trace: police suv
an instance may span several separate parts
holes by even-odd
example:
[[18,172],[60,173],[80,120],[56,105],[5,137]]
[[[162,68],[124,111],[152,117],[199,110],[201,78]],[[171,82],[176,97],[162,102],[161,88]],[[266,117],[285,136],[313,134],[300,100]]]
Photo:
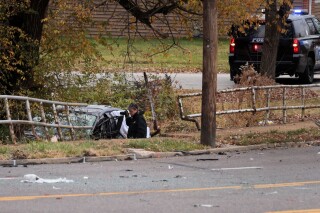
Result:
[[[279,43],[277,55],[276,74],[277,77],[281,75],[287,75],[299,77],[301,83],[309,84],[313,82],[314,76],[314,71],[320,69],[320,22],[315,16],[311,15],[290,14],[287,20],[286,31],[281,36]],[[233,34],[234,37],[230,39],[230,51],[229,55],[230,75],[232,81],[234,78],[237,74],[241,74],[240,66],[247,64],[253,64],[256,70],[260,70],[261,59],[265,32],[265,27],[264,23],[260,23],[258,27],[253,27],[245,33],[241,33]]]

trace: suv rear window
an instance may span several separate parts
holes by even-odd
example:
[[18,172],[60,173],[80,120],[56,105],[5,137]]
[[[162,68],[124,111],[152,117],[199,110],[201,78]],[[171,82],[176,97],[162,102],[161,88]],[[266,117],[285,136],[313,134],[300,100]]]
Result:
[[[235,30],[232,34],[233,37],[246,37],[248,36],[253,37],[257,37],[261,38],[265,36],[265,23],[260,23],[257,27],[254,25],[249,26],[251,27],[246,27],[245,32],[241,32],[233,27],[233,30]],[[290,22],[289,20],[286,24],[285,30],[281,35],[282,38],[292,38],[294,34],[292,24],[291,20]]]
[[316,29],[311,18],[307,19],[306,18],[306,22],[309,27],[310,35],[315,35],[316,33]]
[[301,19],[297,20],[294,20],[293,23],[295,30],[295,37],[299,38],[300,37],[305,37],[309,32],[308,33],[305,26],[305,22]]

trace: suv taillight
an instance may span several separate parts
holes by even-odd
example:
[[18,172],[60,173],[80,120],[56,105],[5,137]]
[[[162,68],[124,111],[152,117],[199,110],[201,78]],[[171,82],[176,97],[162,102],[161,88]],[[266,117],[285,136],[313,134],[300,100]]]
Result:
[[300,45],[298,40],[296,39],[294,39],[293,42],[293,52],[294,54],[298,54],[300,51]]
[[235,39],[233,38],[231,38],[230,43],[230,48],[229,49],[230,53],[234,53],[235,51]]

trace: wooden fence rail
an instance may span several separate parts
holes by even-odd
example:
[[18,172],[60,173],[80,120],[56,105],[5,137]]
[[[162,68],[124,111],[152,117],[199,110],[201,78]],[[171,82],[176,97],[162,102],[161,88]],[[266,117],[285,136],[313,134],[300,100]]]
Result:
[[[303,121],[305,114],[306,109],[320,108],[320,100],[318,104],[314,104],[306,105],[306,89],[311,88],[319,88],[320,84],[313,84],[311,85],[283,85],[263,86],[259,86],[247,87],[231,89],[221,90],[217,92],[217,94],[241,92],[241,91],[246,92],[246,91],[251,92],[251,100],[247,101],[251,103],[251,106],[243,109],[233,109],[218,111],[216,111],[216,115],[230,114],[250,112],[254,113],[263,111],[266,112],[265,117],[265,122],[266,124],[270,117],[270,112],[274,110],[282,110],[282,119],[283,123],[287,123],[287,110],[301,109],[301,118]],[[196,118],[201,117],[201,113],[188,114],[188,115],[185,114],[185,110],[183,106],[183,99],[187,98],[196,97],[201,97],[203,93],[191,93],[191,94],[178,95],[178,103],[180,112],[180,116],[182,120],[190,121],[195,123],[198,130],[200,130],[200,126]],[[287,101],[289,98],[287,94],[288,89],[301,89],[301,104],[292,106],[288,105]],[[279,106],[271,106],[271,94],[273,90],[281,91],[282,96],[281,105]],[[266,99],[265,106],[261,107],[257,105],[257,91],[264,91],[266,95]]]
[[[57,129],[57,132],[60,139],[63,140],[63,135],[61,129],[64,128],[70,129],[70,134],[72,139],[74,139],[75,132],[73,131],[76,129],[92,129],[92,126],[75,126],[71,124],[70,116],[69,112],[71,107],[83,107],[88,105],[84,103],[73,103],[47,100],[20,96],[0,95],[0,102],[3,101],[5,110],[6,120],[0,120],[0,125],[3,124],[9,125],[9,129],[12,142],[16,145],[17,139],[14,129],[14,124],[23,124],[30,125],[32,130],[32,134],[37,138],[38,138],[35,128],[35,126],[40,126],[44,127],[45,136],[49,140],[50,137],[48,131],[48,127],[52,127]],[[12,112],[10,109],[10,100],[21,101],[19,102],[24,102],[26,109],[26,120],[16,119],[12,119]],[[41,122],[35,121],[34,122],[31,108],[31,104],[37,104],[40,110],[41,118]],[[57,105],[65,112],[67,121],[67,125],[61,124],[61,120],[58,115]],[[47,123],[46,115],[53,113],[54,123]],[[51,112],[45,111],[44,105],[49,105],[52,110]]]

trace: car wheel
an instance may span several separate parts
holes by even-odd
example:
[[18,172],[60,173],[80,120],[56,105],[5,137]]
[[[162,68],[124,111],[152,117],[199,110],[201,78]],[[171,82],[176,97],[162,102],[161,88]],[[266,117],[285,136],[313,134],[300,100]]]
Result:
[[239,82],[239,78],[237,76],[241,74],[241,72],[240,72],[238,67],[232,66],[230,66],[230,81],[234,81],[234,83],[238,83]]
[[233,66],[230,66],[230,81],[233,81],[235,76],[235,71]]
[[305,68],[304,72],[299,75],[299,79],[301,83],[306,84],[311,84],[313,82],[314,76],[314,63],[312,58],[308,57],[307,64],[306,68]]

